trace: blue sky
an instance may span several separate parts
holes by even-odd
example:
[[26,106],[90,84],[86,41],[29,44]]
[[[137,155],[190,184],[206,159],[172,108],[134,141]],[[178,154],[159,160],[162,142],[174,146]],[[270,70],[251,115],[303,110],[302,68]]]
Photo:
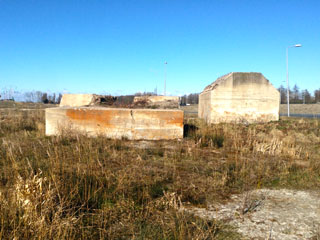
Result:
[[242,71],[262,72],[275,86],[285,85],[286,73],[285,51],[286,47],[300,42],[304,47],[289,49],[289,58],[290,86],[296,84],[311,91],[320,88],[320,0],[314,0],[195,0],[191,1],[165,0],[116,0],[112,1],[92,0],[0,0],[0,88],[13,88],[19,90],[36,90],[57,92],[86,93],[130,94],[140,91],[153,91],[157,86],[159,94],[163,92],[164,70],[164,62],[167,61],[167,92],[174,95],[186,93],[199,92],[218,77],[229,72]]

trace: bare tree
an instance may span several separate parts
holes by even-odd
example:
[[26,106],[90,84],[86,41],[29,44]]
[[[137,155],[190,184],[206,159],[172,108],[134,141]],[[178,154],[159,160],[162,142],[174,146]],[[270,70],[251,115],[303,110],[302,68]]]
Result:
[[32,102],[32,92],[25,92],[24,95],[26,101],[28,102]]
[[301,103],[300,97],[300,93],[299,88],[296,83],[293,88],[293,103]]
[[314,96],[315,102],[320,102],[320,89],[314,91]]
[[43,93],[41,98],[41,102],[47,104],[49,102],[48,98],[48,94],[47,93]]
[[56,100],[57,105],[58,104],[60,104],[62,98],[62,94],[60,92]]
[[41,102],[42,101],[41,97],[42,99],[42,92],[40,91],[36,91],[35,94],[35,101],[37,102]]
[[282,87],[284,86],[282,84],[278,89],[280,93],[281,104],[283,104],[287,102],[287,95],[286,88]]
[[306,88],[303,92],[303,102],[307,104],[312,103],[312,99],[311,95],[307,89]]

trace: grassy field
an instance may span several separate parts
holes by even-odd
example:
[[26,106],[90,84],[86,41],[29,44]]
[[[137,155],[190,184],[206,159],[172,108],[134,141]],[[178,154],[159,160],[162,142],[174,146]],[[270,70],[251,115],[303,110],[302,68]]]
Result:
[[282,119],[278,122],[263,124],[242,125],[230,124],[207,125],[195,118],[185,118],[185,139],[170,141],[142,141],[112,140],[104,138],[90,138],[82,135],[74,136],[46,137],[44,133],[44,110],[25,111],[10,108],[1,110],[0,121],[0,239],[241,239],[234,229],[223,222],[204,220],[180,210],[181,205],[187,208],[193,206],[203,207],[212,202],[224,202],[234,193],[239,193],[253,189],[266,188],[311,189],[319,192],[320,182],[320,121],[315,119]]
[[[291,104],[290,107],[290,113],[297,114],[320,114],[320,104]],[[280,107],[280,113],[285,114],[287,114],[287,104],[281,104]]]
[[[290,112],[293,114],[320,114],[320,104],[291,104],[290,107]],[[182,109],[188,113],[191,114],[196,114],[198,111],[198,105],[191,105],[187,106],[183,106]],[[283,114],[287,114],[287,105],[285,104],[281,104],[280,107],[280,113]]]
[[6,101],[0,101],[0,109],[36,109],[44,109],[50,107],[55,107],[58,105],[54,104],[46,104],[38,103],[28,102],[24,102]]

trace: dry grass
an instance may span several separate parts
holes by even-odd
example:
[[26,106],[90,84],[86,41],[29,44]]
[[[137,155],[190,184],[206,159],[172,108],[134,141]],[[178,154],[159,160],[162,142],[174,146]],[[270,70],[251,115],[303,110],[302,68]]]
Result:
[[179,210],[181,205],[205,206],[209,202],[226,200],[232,194],[263,187],[285,188],[320,189],[320,164],[319,157],[320,129],[318,120],[283,120],[279,122],[246,126],[231,124],[223,124],[208,126],[196,119],[186,119],[187,135],[182,141],[161,141],[155,142],[116,140],[80,136],[44,137],[44,113],[40,111],[9,111],[1,114],[0,123],[0,238],[9,239],[149,239],[237,239],[241,238],[233,230],[219,222],[204,220]]

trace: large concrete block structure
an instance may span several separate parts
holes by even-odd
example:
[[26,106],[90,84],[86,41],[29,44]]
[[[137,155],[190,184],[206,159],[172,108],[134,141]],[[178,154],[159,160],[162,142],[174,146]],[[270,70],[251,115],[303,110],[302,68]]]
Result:
[[183,111],[179,110],[165,109],[140,109],[118,108],[92,107],[61,107],[57,108],[46,108],[46,135],[58,135],[71,132],[88,134],[90,136],[97,136],[102,135],[111,138],[117,139],[126,138],[131,140],[135,140],[146,139],[144,140],[177,139],[183,137]]
[[198,116],[204,119],[209,123],[231,122],[242,123],[250,123],[275,121],[279,120],[280,93],[261,73],[251,72],[232,72],[221,77],[211,84],[207,86],[199,96]]

